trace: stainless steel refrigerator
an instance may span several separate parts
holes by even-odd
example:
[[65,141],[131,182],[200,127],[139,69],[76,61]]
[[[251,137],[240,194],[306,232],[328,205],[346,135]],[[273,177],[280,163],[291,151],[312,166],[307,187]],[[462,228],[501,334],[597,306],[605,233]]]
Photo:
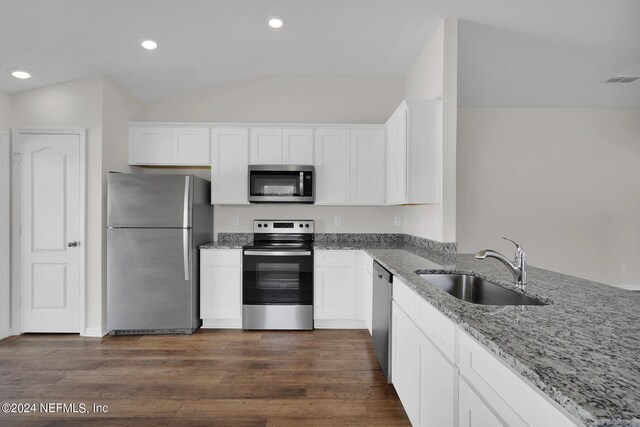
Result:
[[189,175],[124,174],[111,172],[108,177],[107,236],[107,329],[112,334],[179,333],[193,333],[201,324],[199,313],[199,245],[213,240],[213,208],[210,202],[210,183],[203,179]]

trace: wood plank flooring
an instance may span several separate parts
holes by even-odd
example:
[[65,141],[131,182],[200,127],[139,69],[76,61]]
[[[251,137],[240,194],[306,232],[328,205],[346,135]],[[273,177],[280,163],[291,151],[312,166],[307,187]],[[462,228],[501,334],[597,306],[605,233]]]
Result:
[[[372,351],[368,332],[359,330],[316,330],[311,332],[271,331],[200,330],[191,336],[125,336],[97,338],[83,338],[75,335],[29,334],[0,340],[0,403],[37,403],[37,413],[7,414],[0,412],[0,425],[120,425],[215,426],[402,426],[410,425],[393,387],[386,383]],[[42,413],[41,404],[56,403],[75,404],[76,413]],[[107,405],[107,413],[78,413],[81,402],[91,412],[94,404]]]

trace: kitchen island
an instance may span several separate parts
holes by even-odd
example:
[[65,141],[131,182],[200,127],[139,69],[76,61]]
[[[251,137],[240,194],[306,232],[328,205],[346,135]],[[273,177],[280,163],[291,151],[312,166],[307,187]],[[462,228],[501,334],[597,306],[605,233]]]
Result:
[[430,284],[415,272],[473,274],[490,280],[506,288],[521,292],[513,284],[513,278],[504,265],[494,259],[478,260],[472,255],[438,251],[401,240],[356,240],[317,241],[317,249],[362,249],[407,284],[418,294],[480,343],[495,356],[584,424],[602,426],[640,426],[640,293],[620,289],[591,281],[530,266],[528,270],[528,285],[525,294],[546,303],[542,306],[489,306],[466,303]]

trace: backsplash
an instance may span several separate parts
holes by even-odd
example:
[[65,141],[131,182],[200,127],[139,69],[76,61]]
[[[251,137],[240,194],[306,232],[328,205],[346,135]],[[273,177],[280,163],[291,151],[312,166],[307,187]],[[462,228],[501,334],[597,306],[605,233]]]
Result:
[[[343,244],[347,245],[352,244],[359,246],[365,244],[369,244],[391,246],[408,245],[431,252],[438,252],[444,255],[453,255],[457,253],[457,243],[453,242],[439,242],[411,235],[399,233],[315,233],[315,241],[319,243],[335,244],[338,245]],[[217,243],[227,245],[242,245],[247,244],[253,241],[253,233],[238,233],[222,232],[218,234]]]

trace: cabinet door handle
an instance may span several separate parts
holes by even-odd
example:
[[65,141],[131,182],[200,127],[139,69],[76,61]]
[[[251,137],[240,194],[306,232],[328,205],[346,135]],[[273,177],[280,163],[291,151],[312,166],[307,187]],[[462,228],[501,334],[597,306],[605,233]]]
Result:
[[79,242],[78,241],[74,241],[72,242],[68,242],[67,246],[70,247],[77,247],[79,246]]

